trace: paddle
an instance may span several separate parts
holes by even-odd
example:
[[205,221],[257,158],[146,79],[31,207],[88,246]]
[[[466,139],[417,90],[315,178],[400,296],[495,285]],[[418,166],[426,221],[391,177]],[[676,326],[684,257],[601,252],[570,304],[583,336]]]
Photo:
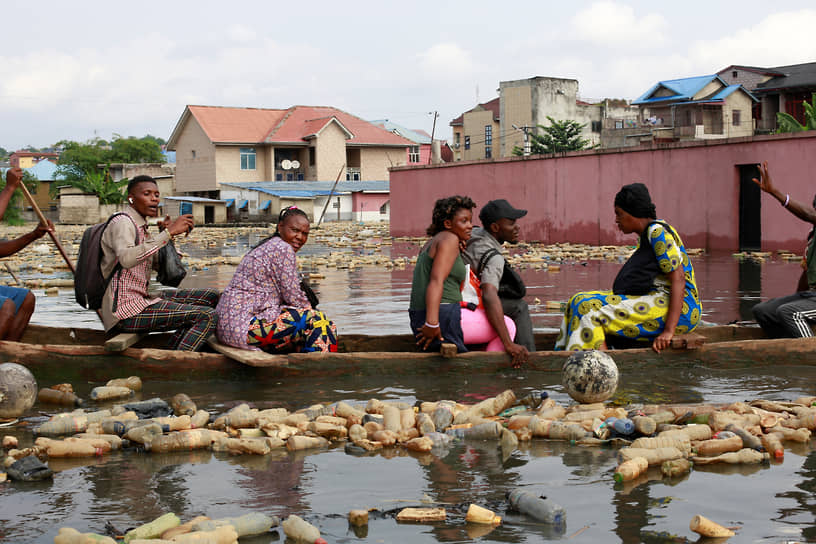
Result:
[[[64,249],[61,243],[57,237],[55,231],[49,229],[48,233],[71,271],[72,275],[76,276],[76,268]],[[38,217],[41,224],[48,225],[48,222],[41,210],[39,208],[36,202],[28,190],[25,184],[21,182],[20,187],[25,197],[31,205]],[[96,309],[96,314],[103,323],[101,312]]]
[[[36,202],[26,187],[25,183],[21,182],[20,187],[25,197],[31,205],[38,217],[41,224],[48,225],[48,221],[47,220],[39,208]],[[72,273],[72,274],[76,274],[75,266],[68,256],[58,238],[53,230],[49,230],[48,232],[50,236]]]

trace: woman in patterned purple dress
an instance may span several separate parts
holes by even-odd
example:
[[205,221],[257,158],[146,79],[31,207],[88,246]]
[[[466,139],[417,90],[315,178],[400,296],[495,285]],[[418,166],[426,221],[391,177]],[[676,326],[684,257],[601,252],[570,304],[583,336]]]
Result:
[[310,225],[307,215],[295,206],[281,211],[275,234],[251,250],[244,256],[229,284],[224,291],[216,309],[219,317],[217,336],[221,343],[249,350],[261,350],[272,353],[337,351],[337,328],[321,311],[312,307],[300,284],[295,254],[308,240]]

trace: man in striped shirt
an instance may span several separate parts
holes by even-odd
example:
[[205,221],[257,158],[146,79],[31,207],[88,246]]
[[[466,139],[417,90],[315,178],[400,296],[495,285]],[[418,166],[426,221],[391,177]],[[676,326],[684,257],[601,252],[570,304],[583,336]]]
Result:
[[101,265],[103,276],[108,277],[119,263],[122,267],[113,275],[102,302],[101,314],[106,331],[114,329],[124,332],[176,331],[170,342],[170,349],[195,351],[201,348],[209,335],[215,331],[217,320],[215,309],[219,296],[218,292],[208,289],[182,289],[172,292],[164,292],[160,297],[151,297],[148,293],[150,277],[158,251],[176,236],[190,231],[194,224],[192,214],[181,215],[171,222],[168,216],[160,226],[161,231],[154,235],[148,231],[147,217],[157,217],[160,193],[155,180],[149,176],[135,176],[128,184],[128,206],[111,220],[101,239],[103,254]]

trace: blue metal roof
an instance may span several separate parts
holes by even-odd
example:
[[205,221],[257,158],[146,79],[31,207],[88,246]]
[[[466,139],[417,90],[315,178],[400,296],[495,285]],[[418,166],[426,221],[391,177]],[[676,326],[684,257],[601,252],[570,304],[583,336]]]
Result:
[[267,200],[263,202],[263,204],[257,209],[262,210],[266,210],[270,207],[271,203],[271,200]]
[[[670,80],[660,81],[637,99],[632,102],[632,104],[646,104],[677,100],[692,100],[696,94],[712,81],[716,79],[721,81],[724,86],[727,85],[715,74],[712,75],[700,76]],[[674,95],[662,97],[651,97],[660,88],[664,88],[674,93]]]
[[226,207],[228,208],[232,206],[235,202],[236,199],[232,198],[234,199],[226,199]]
[[336,186],[334,181],[291,181],[287,182],[279,181],[243,182],[220,183],[221,185],[257,191],[276,195],[284,191],[288,192],[295,191],[316,195],[329,194],[334,186],[334,193],[373,192],[388,192],[391,184],[386,180],[362,181],[338,181]]
[[417,144],[431,144],[432,140],[429,136],[422,134],[390,121],[386,119],[381,120],[375,120],[369,122],[375,125],[381,126],[390,132],[395,133]]
[[244,199],[246,200],[241,200],[238,205],[238,209],[241,210],[247,208],[248,204],[248,200]]
[[25,169],[26,171],[32,173],[39,181],[63,180],[65,179],[63,175],[56,173],[58,165],[55,164],[47,160],[42,160],[31,167]]

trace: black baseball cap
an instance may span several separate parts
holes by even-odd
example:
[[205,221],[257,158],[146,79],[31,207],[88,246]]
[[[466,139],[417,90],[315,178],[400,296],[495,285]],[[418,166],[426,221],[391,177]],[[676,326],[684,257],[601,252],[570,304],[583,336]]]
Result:
[[519,219],[527,214],[527,210],[521,209],[517,209],[512,206],[504,199],[498,199],[490,201],[483,206],[479,213],[479,218],[483,226],[487,227],[502,218],[513,219]]

